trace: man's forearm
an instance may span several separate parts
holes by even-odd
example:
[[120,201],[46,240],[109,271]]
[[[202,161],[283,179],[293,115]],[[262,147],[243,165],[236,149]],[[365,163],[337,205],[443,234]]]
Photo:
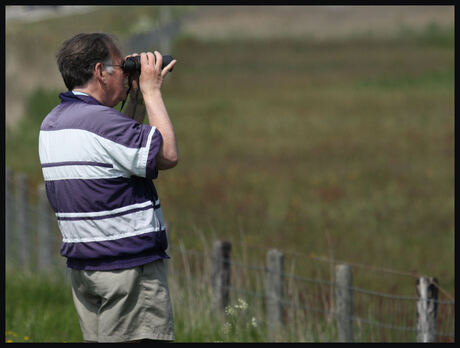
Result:
[[158,155],[157,160],[159,170],[173,168],[177,163],[178,159],[177,146],[173,126],[166,109],[160,90],[150,92],[146,97],[144,94],[144,100],[149,122],[150,125],[156,127],[161,133],[163,138],[163,142]]

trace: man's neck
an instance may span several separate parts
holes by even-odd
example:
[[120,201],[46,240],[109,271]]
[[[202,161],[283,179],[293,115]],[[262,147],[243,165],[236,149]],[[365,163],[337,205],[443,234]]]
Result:
[[102,105],[103,104],[103,100],[102,95],[101,97],[94,88],[91,88],[91,84],[87,86],[78,88],[78,87],[73,89],[72,91],[74,92],[83,93],[88,95],[99,101]]

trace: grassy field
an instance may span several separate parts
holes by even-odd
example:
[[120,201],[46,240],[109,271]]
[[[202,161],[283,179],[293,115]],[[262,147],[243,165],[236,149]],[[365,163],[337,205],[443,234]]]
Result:
[[73,306],[71,290],[63,284],[63,280],[58,277],[46,277],[34,275],[25,275],[11,269],[7,269],[5,280],[5,319],[6,327],[5,342],[81,342],[82,338],[77,316]]
[[[171,249],[182,243],[186,248],[203,250],[202,240],[224,239],[234,241],[233,258],[242,258],[241,241],[251,247],[247,262],[261,264],[267,248],[326,256],[334,259],[437,277],[442,287],[452,295],[455,290],[454,261],[454,55],[453,32],[431,26],[421,33],[406,35],[396,39],[375,41],[370,38],[318,43],[294,40],[202,42],[184,38],[176,42],[172,52],[179,62],[164,84],[163,95],[175,128],[179,147],[179,164],[174,170],[161,172],[156,183],[170,228]],[[40,90],[30,96],[26,116],[16,132],[6,133],[6,165],[14,170],[27,172],[35,184],[42,181],[37,152],[38,128],[43,117],[58,102],[56,90]],[[19,291],[44,292],[11,275],[7,280],[7,330],[39,340],[47,333],[51,340],[78,340],[78,334],[72,330],[61,334],[59,329],[34,327],[32,322],[21,331],[15,319],[19,316],[29,317],[29,305],[19,306],[14,298]],[[414,280],[387,279],[376,273],[357,273],[356,286],[397,294],[414,294]],[[225,340],[225,335],[206,335],[210,327],[195,324],[195,331],[186,326],[191,321],[178,317],[179,340],[192,341]],[[295,263],[295,273],[306,276],[314,274],[319,266],[307,257],[298,257]],[[249,331],[243,335],[245,340],[258,339],[262,334]],[[328,340],[320,335],[312,340]],[[71,300],[62,294],[62,302]],[[75,327],[76,320],[67,326]]]
[[453,286],[454,190],[454,68],[452,45],[440,46],[413,40],[384,42],[363,41],[314,44],[284,41],[278,42],[219,44],[209,45],[192,42],[179,42],[175,54],[188,65],[182,69],[180,63],[166,86],[164,95],[177,132],[181,164],[174,170],[160,175],[158,186],[164,202],[166,216],[173,226],[171,235],[189,240],[190,226],[196,226],[220,238],[228,238],[241,230],[249,244],[328,254],[332,253],[336,258],[429,274],[438,274],[444,285]]

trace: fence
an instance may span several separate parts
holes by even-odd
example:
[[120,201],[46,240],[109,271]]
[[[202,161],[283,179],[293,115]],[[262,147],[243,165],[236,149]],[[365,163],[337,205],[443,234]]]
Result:
[[[334,334],[329,333],[325,336],[327,340],[336,335],[338,341],[415,341],[420,342],[445,341],[449,342],[454,341],[454,299],[444,299],[450,296],[439,286],[434,278],[414,277],[413,286],[414,296],[394,295],[353,286],[353,271],[357,268],[346,264],[337,264],[334,268],[334,280],[304,277],[291,272],[286,272],[286,255],[278,250],[266,249],[266,262],[262,265],[253,264],[232,260],[231,253],[235,245],[227,241],[215,241],[211,251],[186,250],[182,246],[169,252],[176,261],[173,268],[178,268],[185,280],[179,288],[186,288],[193,280],[192,274],[210,274],[211,299],[210,303],[215,314],[224,312],[224,308],[237,299],[242,298],[257,307],[257,299],[261,303],[268,334],[269,340],[280,340],[283,336],[277,333],[290,325],[299,325],[299,321],[318,322],[322,320],[329,326],[334,326]],[[321,340],[321,335],[313,339]]]
[[[188,288],[195,279],[210,290],[211,296],[210,306],[214,314],[221,315],[234,298],[250,298],[259,303],[267,330],[269,340],[279,340],[287,326],[302,330],[309,323],[323,321],[327,327],[332,327],[337,341],[344,342],[361,341],[399,341],[404,340],[422,342],[444,341],[451,342],[455,340],[454,330],[455,302],[453,297],[440,287],[436,278],[414,276],[403,272],[398,275],[411,276],[413,280],[414,296],[395,295],[362,288],[354,286],[354,274],[361,268],[369,268],[375,273],[375,267],[324,260],[335,268],[329,279],[308,277],[291,272],[286,272],[286,255],[305,258],[306,254],[283,252],[274,249],[260,250],[266,254],[264,265],[249,263],[244,256],[236,261],[232,259],[232,243],[225,241],[214,241],[210,251],[190,250],[180,245],[168,249],[176,268],[180,262],[181,277]],[[60,236],[56,219],[48,204],[44,184],[33,190],[25,174],[15,174],[7,168],[6,173],[5,233],[7,265],[14,265],[25,272],[59,272],[66,274],[64,258],[59,255]],[[379,269],[386,274],[399,272]],[[243,245],[243,250],[251,246]],[[318,336],[317,340],[325,339]]]
[[28,176],[22,173],[15,175],[8,167],[5,172],[5,248],[7,265],[16,265],[25,272],[47,272],[52,273],[57,270],[66,273],[65,262],[60,255],[60,234],[56,219],[49,205],[45,190],[44,184],[40,185],[37,189],[33,189]]

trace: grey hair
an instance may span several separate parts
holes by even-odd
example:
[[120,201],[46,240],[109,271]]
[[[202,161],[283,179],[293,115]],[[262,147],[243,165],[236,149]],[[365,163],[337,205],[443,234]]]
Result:
[[[64,42],[56,56],[59,69],[63,78],[65,84],[69,91],[76,87],[85,85],[92,77],[94,68],[97,63],[105,60],[114,54],[120,54],[120,51],[115,42],[116,38],[109,34],[99,33],[80,33]],[[106,65],[112,65],[109,61]],[[113,69],[107,69],[110,71]]]
[[102,63],[104,66],[106,70],[109,74],[112,74],[114,70],[113,65],[112,67],[113,62],[112,57],[110,57],[103,62]]

